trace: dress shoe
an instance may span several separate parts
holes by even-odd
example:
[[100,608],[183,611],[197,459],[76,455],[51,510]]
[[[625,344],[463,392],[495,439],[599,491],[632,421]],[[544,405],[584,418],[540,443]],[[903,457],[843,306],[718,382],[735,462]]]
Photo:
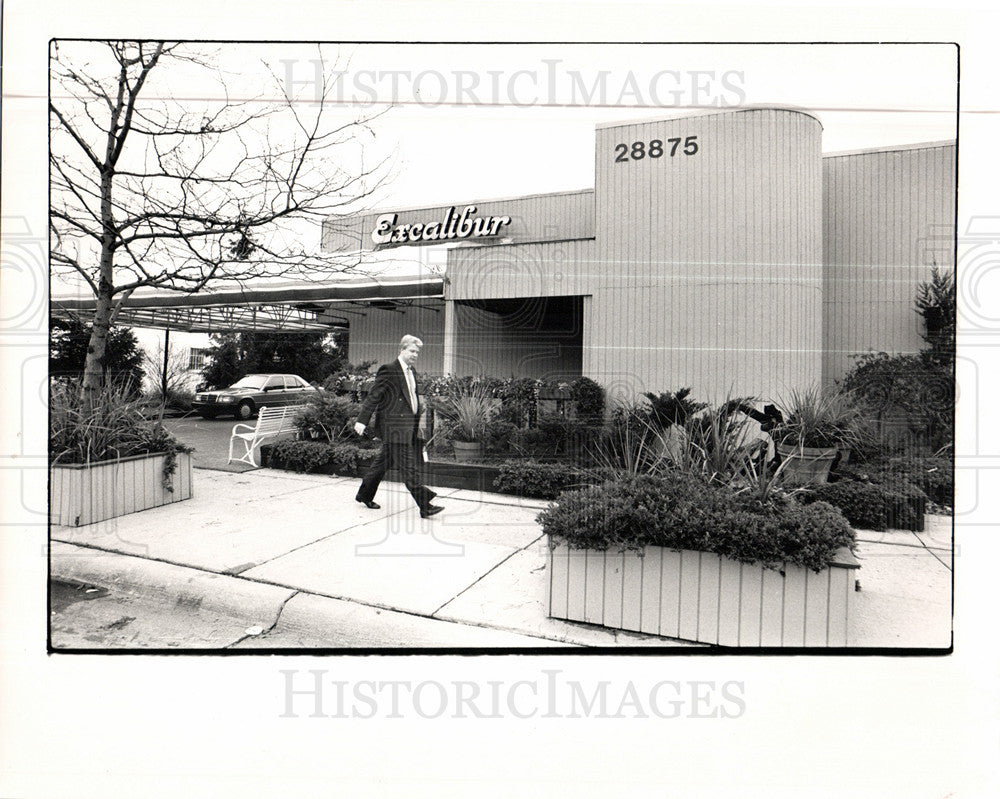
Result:
[[428,505],[426,509],[422,509],[420,513],[421,518],[427,518],[436,514],[444,510],[443,506]]
[[380,509],[381,506],[373,501],[368,500],[368,501],[360,499],[356,497],[356,501],[364,505],[370,509]]

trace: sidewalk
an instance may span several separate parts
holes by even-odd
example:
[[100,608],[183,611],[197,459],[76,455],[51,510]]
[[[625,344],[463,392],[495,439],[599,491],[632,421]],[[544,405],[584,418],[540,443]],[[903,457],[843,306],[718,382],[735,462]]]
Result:
[[[52,527],[52,577],[82,581],[230,613],[263,631],[234,643],[236,648],[516,648],[560,646],[699,646],[686,642],[549,619],[545,614],[545,540],[534,518],[546,502],[454,489],[440,489],[438,500],[447,510],[428,520],[420,519],[413,501],[400,483],[384,482],[377,498],[383,509],[373,512],[354,501],[357,479],[297,474],[267,469],[241,473],[195,469],[195,496],[190,500],[80,528]],[[951,639],[951,523],[947,517],[929,517],[926,533],[859,531],[862,591],[857,594],[851,639],[855,647],[947,647]]]

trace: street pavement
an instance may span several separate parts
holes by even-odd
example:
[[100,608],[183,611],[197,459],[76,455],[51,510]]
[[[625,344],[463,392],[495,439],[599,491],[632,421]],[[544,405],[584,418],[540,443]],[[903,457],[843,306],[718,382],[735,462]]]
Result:
[[[191,614],[192,624],[155,640],[175,648],[489,649],[510,650],[541,647],[690,647],[696,644],[547,618],[545,611],[546,544],[535,518],[546,502],[454,489],[438,491],[445,512],[424,521],[401,483],[384,482],[377,498],[383,508],[374,512],[354,501],[357,479],[298,474],[266,469],[235,472],[196,467],[193,499],[79,528],[56,526],[51,529],[51,574],[53,579],[102,587],[136,607],[110,619],[87,618],[104,599],[71,604],[75,619],[52,624],[53,648],[144,648],[158,645],[142,631],[142,613],[154,607]],[[925,533],[859,531],[860,584],[851,621],[850,642],[856,647],[948,647],[951,639],[951,518],[930,516]]]

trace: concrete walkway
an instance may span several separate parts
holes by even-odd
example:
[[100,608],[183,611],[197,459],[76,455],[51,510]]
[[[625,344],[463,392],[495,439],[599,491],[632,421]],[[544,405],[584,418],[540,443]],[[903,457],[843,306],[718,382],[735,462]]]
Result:
[[[424,521],[401,484],[384,482],[377,498],[383,509],[374,512],[353,501],[358,480],[266,470],[238,473],[196,468],[193,499],[80,528],[52,527],[51,568],[53,578],[77,580],[233,615],[257,631],[229,644],[236,647],[291,648],[518,648],[562,646],[697,646],[686,642],[549,619],[544,610],[546,579],[545,542],[535,518],[545,502],[453,489],[438,491],[445,512]],[[951,519],[929,516],[927,533],[859,533],[860,582],[850,640],[861,647],[948,647],[951,627]]]

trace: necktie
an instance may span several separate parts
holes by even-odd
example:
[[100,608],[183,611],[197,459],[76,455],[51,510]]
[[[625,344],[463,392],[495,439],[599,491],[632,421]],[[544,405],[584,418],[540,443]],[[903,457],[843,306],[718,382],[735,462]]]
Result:
[[411,367],[406,367],[405,374],[409,395],[409,399],[413,412],[417,413],[417,400],[415,386],[415,380]]

